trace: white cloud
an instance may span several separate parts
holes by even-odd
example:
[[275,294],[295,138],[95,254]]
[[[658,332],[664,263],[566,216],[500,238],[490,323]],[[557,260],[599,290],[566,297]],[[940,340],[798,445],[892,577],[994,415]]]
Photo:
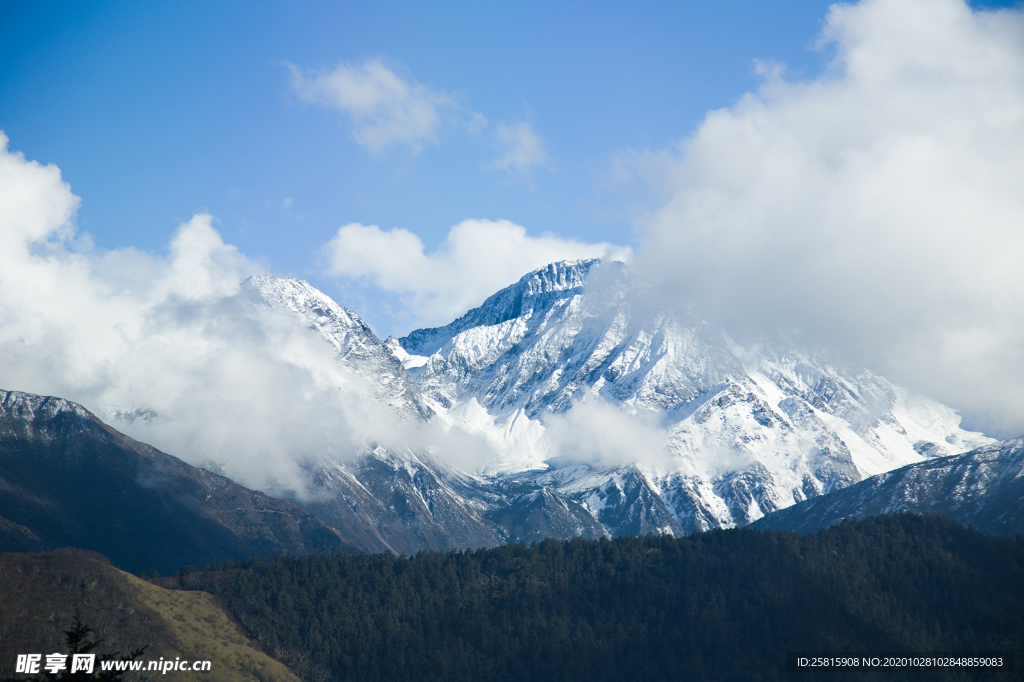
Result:
[[673,462],[669,449],[669,435],[659,424],[660,415],[653,413],[628,414],[622,409],[595,396],[575,404],[570,411],[545,416],[545,428],[542,445],[553,455],[551,462],[560,466],[571,463],[581,463],[611,468],[642,463],[651,469],[670,468]]
[[498,144],[504,151],[503,155],[489,164],[489,168],[499,170],[517,171],[522,172],[534,167],[546,165],[549,160],[542,139],[535,133],[531,123],[523,122],[514,125],[500,124],[496,126],[496,139]]
[[[376,402],[367,380],[342,368],[332,347],[287,311],[255,307],[242,291],[240,282],[263,269],[223,241],[210,215],[199,214],[177,228],[164,255],[153,255],[130,248],[106,251],[93,248],[87,235],[77,235],[73,221],[79,202],[55,166],[44,167],[8,150],[7,139],[0,132],[0,388],[63,397],[80,402],[104,418],[126,415],[113,424],[133,436],[199,466],[218,461],[227,475],[245,485],[277,492],[290,489],[302,495],[306,485],[302,462],[323,457],[347,458],[363,452],[368,443],[430,451],[450,462],[472,470],[494,454],[478,436],[437,424],[401,423],[386,405]],[[338,275],[374,278],[442,323],[533,268],[558,259],[622,253],[605,244],[589,244],[548,236],[530,237],[523,228],[506,221],[466,221],[455,227],[440,250],[427,255],[419,239],[407,231],[348,225],[331,244],[332,267]]]
[[762,68],[763,86],[730,108],[711,112],[693,135],[672,150],[636,154],[630,161],[638,174],[665,195],[665,201],[643,223],[649,242],[637,270],[657,272],[672,297],[734,327],[782,325],[803,330],[814,342],[826,342],[867,359],[891,375],[1005,429],[1024,430],[1024,184],[1024,16],[1021,11],[974,12],[961,0],[868,0],[856,5],[835,5],[828,11],[821,42],[835,47],[835,60],[823,75],[810,81],[788,81],[778,68]]
[[8,138],[0,131],[0,208],[0,253],[23,257],[29,245],[62,231],[66,234],[71,220],[79,204],[79,199],[70,193],[69,187],[61,179],[60,170],[54,165],[43,166],[36,162],[27,162],[22,154],[7,151]]
[[[295,65],[286,63],[291,73],[291,85],[300,100],[320,106],[336,109],[350,116],[353,139],[376,155],[393,144],[405,144],[414,152],[419,152],[426,143],[437,142],[439,130],[445,122],[454,122],[473,135],[479,135],[489,123],[483,115],[467,108],[450,95],[411,80],[405,80],[378,60],[369,60],[357,65],[341,62],[331,71],[304,71]],[[495,125],[493,141],[502,154],[485,166],[490,169],[520,172],[548,164],[549,160],[543,141],[529,122]]]
[[291,312],[255,308],[239,291],[244,277],[263,270],[221,239],[209,215],[197,215],[176,230],[165,256],[155,256],[129,248],[103,252],[90,247],[88,239],[76,238],[72,219],[79,202],[54,166],[44,167],[7,150],[7,138],[0,133],[0,388],[69,398],[100,414],[134,410],[156,413],[157,417],[118,428],[194,464],[221,461],[227,474],[247,486],[302,489],[304,479],[298,464],[307,458],[354,455],[368,442],[397,431],[389,411],[371,400],[362,380],[340,367],[332,347],[297,323]]
[[506,220],[465,220],[451,229],[444,243],[435,251],[428,254],[420,238],[408,230],[397,228],[385,232],[378,227],[353,223],[343,226],[326,247],[329,258],[329,273],[337,277],[366,278],[385,291],[400,294],[404,304],[420,324],[445,324],[505,286],[513,283],[528,272],[555,261],[595,257],[629,258],[629,247],[619,247],[606,243],[588,243],[547,235],[536,237],[527,235],[526,229]]
[[[369,60],[360,65],[340,63],[331,71],[304,71],[289,63],[292,87],[302,101],[339,110],[350,115],[354,140],[374,153],[380,153],[384,148],[397,143],[408,145],[413,151],[419,151],[425,142],[436,142],[443,112],[459,112],[460,106],[451,96],[421,84],[404,80],[377,60]],[[480,126],[482,118],[477,114],[470,114],[469,126]]]

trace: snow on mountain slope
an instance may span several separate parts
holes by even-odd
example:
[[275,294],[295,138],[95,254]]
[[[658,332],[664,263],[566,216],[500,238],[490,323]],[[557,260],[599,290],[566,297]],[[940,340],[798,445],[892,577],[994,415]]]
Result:
[[[358,316],[303,281],[260,276],[245,281],[241,294],[263,312],[261,324],[299,325],[335,352],[308,357],[337,359],[339,392],[357,387],[360,399],[387,406],[395,417],[335,451],[290,453],[306,477],[302,489],[270,491],[301,503],[364,551],[447,549],[558,537],[685,532],[747,523],[799,501],[844,488],[865,477],[928,458],[957,453],[990,442],[984,436],[963,431],[953,410],[914,395],[867,371],[853,371],[777,341],[742,348],[720,330],[692,315],[659,309],[623,264],[588,260],[552,264],[531,273],[449,325],[381,342]],[[331,369],[318,366],[318,376],[331,377]],[[340,400],[339,410],[359,407]]]
[[[303,464],[309,478],[303,504],[331,525],[343,529],[357,546],[372,551],[388,550],[410,552],[425,548],[441,549],[493,545],[508,541],[541,539],[547,535],[599,537],[610,532],[682,532],[672,515],[643,478],[630,471],[610,475],[625,491],[611,490],[604,521],[599,521],[588,507],[559,490],[548,479],[512,479],[459,471],[439,459],[448,443],[441,441],[439,453],[417,442],[389,447],[370,444],[366,451],[345,459],[311,457]],[[338,305],[304,282],[263,276],[246,281],[244,288],[258,305],[287,310],[334,346],[346,367],[369,379],[384,374],[378,385],[378,396],[400,406],[417,405],[420,416],[430,416],[444,427],[482,438],[490,445],[479,452],[481,464],[500,467],[510,452],[528,453],[538,470],[547,470],[551,450],[540,443],[545,429],[522,408],[509,410],[504,428],[495,430],[491,414],[473,397],[447,409],[422,394],[397,361],[410,358],[391,338],[387,345],[395,351],[381,358],[383,346],[354,313]],[[481,320],[498,324],[543,302],[552,303],[582,285],[590,261],[571,269],[551,268],[517,290],[500,292],[482,318],[467,316],[442,331],[420,336],[424,343],[435,343],[453,333],[472,336]],[[503,468],[521,471],[520,462],[512,457]]]
[[[715,340],[705,338],[710,332],[700,324],[684,327],[661,315],[647,329],[631,324],[632,309],[647,307],[625,285],[583,296],[587,277],[600,263],[594,260],[553,264],[529,274],[447,327],[416,331],[397,342],[411,356],[436,348],[425,362],[409,371],[426,393],[445,406],[472,394],[487,410],[503,413],[521,407],[532,419],[546,410],[562,411],[587,388],[595,388],[616,403],[627,404],[638,401],[645,406],[666,409],[708,391],[730,373],[740,371],[740,363]],[[623,279],[628,276],[620,262],[607,265]]]
[[805,501],[765,517],[754,524],[755,528],[814,532],[849,518],[905,512],[942,514],[983,531],[1009,535],[1024,532],[1024,439],[1018,438],[981,447],[964,454],[935,458],[878,475],[836,492]]
[[458,334],[474,328],[492,326],[521,317],[528,310],[541,307],[565,297],[566,292],[580,291],[584,285],[590,269],[600,263],[598,258],[576,261],[550,264],[523,277],[515,284],[500,291],[486,299],[484,303],[450,324],[440,328],[416,330],[400,341],[401,347],[410,354],[423,356],[432,354]]
[[436,413],[436,405],[413,383],[395,356],[354,312],[340,305],[304,281],[263,275],[247,279],[242,290],[257,306],[290,312],[308,329],[324,338],[336,351],[341,365],[364,379],[371,388],[368,398],[389,405],[399,419],[395,425],[412,439],[407,443],[365,443],[363,449],[338,457],[309,452],[301,464],[307,476],[307,487],[296,495],[305,507],[330,524],[342,529],[355,545],[365,551],[415,552],[421,549],[447,549],[497,545],[504,539],[491,523],[480,516],[485,506],[474,499],[473,482],[434,457],[413,435]]
[[[986,437],[960,429],[957,414],[941,404],[915,396],[867,371],[853,371],[776,343],[746,350],[700,319],[655,309],[624,265],[588,260],[553,264],[529,274],[447,327],[418,331],[388,343],[426,394],[447,410],[437,418],[485,435],[502,454],[494,461],[482,463],[481,471],[550,486],[584,506],[612,532],[676,532],[743,524],[804,499],[847,486],[867,476],[935,456],[952,454],[991,442]],[[610,404],[626,415],[657,416],[666,441],[664,453],[629,452],[599,454],[614,437],[602,412],[585,406]],[[568,446],[581,459],[579,440],[596,453],[592,461],[561,463],[558,458]]]
[[400,414],[428,418],[435,413],[429,402],[423,398],[417,386],[409,381],[399,362],[358,315],[349,309],[336,303],[325,294],[302,280],[276,277],[269,275],[258,275],[249,278],[242,285],[243,292],[256,306],[291,311],[311,330],[317,332],[334,347],[343,365],[372,383],[374,398],[391,406]]

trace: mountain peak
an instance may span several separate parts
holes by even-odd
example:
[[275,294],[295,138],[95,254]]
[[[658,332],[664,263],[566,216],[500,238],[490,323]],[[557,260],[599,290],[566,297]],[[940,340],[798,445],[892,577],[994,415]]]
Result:
[[[377,339],[369,327],[354,311],[337,303],[326,294],[303,280],[292,278],[279,278],[272,275],[264,274],[250,277],[242,283],[242,289],[255,304],[270,307],[285,308],[307,319],[316,328],[328,321],[336,328],[356,330],[362,335]],[[337,338],[327,338],[341,351]]]
[[597,258],[555,262],[537,269],[525,275],[515,283],[490,296],[479,307],[472,309],[455,321],[443,327],[414,330],[407,336],[396,340],[408,354],[424,356],[433,354],[453,337],[466,330],[477,327],[495,325],[519,317],[529,310],[549,305],[552,301],[570,297],[582,291],[590,274],[602,261]]
[[86,419],[95,419],[94,415],[85,408],[79,404],[62,398],[49,396],[42,396],[16,391],[10,391],[0,390],[0,418],[8,417],[34,421],[41,419],[51,419],[61,413],[70,413]]
[[[563,451],[591,459],[602,470],[633,462],[650,462],[643,476],[674,513],[679,527],[687,531],[717,525],[743,525],[777,508],[848,485],[876,473],[943,454],[955,454],[990,441],[984,436],[963,431],[952,409],[912,395],[874,374],[831,364],[825,354],[803,353],[781,339],[764,338],[758,347],[740,348],[720,329],[689,314],[653,306],[622,264],[597,283],[597,260],[558,263],[533,271],[446,327],[416,331],[398,342],[408,354],[405,365],[424,393],[449,410],[448,417],[488,436],[502,454],[498,469],[506,475],[525,476]],[[572,488],[577,500],[594,511],[607,493],[599,475],[587,493]],[[486,414],[474,416],[459,407],[474,399]],[[612,486],[621,494],[633,484]]]
[[337,303],[324,293],[303,280],[291,278],[278,278],[271,275],[256,275],[243,282],[242,289],[253,303],[260,307],[289,311],[298,317],[307,328],[322,337],[335,348],[342,365],[371,381],[375,398],[397,410],[402,415],[418,418],[430,418],[434,409],[423,399],[418,388],[410,381],[396,356],[355,312]]

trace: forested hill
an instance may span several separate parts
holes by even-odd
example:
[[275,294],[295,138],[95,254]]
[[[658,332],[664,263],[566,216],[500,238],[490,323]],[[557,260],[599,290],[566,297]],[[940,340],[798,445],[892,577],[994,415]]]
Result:
[[[939,517],[903,515],[848,522],[812,535],[741,530],[714,531],[682,538],[658,537],[557,541],[448,553],[309,556],[217,566],[178,579],[182,588],[213,591],[269,654],[287,663],[306,680],[785,680],[787,651],[1015,652],[1019,665],[1024,646],[1024,540],[984,535]],[[920,679],[920,673],[861,673],[856,679]],[[928,672],[927,680],[972,679],[966,672]],[[1010,679],[1012,674],[983,674],[985,680]],[[817,680],[815,673],[798,673],[800,680]]]

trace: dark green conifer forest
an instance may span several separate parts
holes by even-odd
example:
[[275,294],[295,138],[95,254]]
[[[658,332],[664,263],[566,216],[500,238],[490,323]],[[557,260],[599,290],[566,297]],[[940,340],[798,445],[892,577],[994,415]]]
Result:
[[848,522],[812,535],[738,530],[713,531],[682,538],[656,537],[555,541],[451,553],[423,552],[409,558],[385,554],[312,556],[209,566],[205,571],[175,577],[178,587],[214,592],[265,650],[310,680],[814,680],[818,679],[899,680],[1019,679],[1021,674],[951,670],[922,672],[786,673],[788,651],[1017,652],[1024,649],[1024,540],[983,535],[944,518],[901,515]]

